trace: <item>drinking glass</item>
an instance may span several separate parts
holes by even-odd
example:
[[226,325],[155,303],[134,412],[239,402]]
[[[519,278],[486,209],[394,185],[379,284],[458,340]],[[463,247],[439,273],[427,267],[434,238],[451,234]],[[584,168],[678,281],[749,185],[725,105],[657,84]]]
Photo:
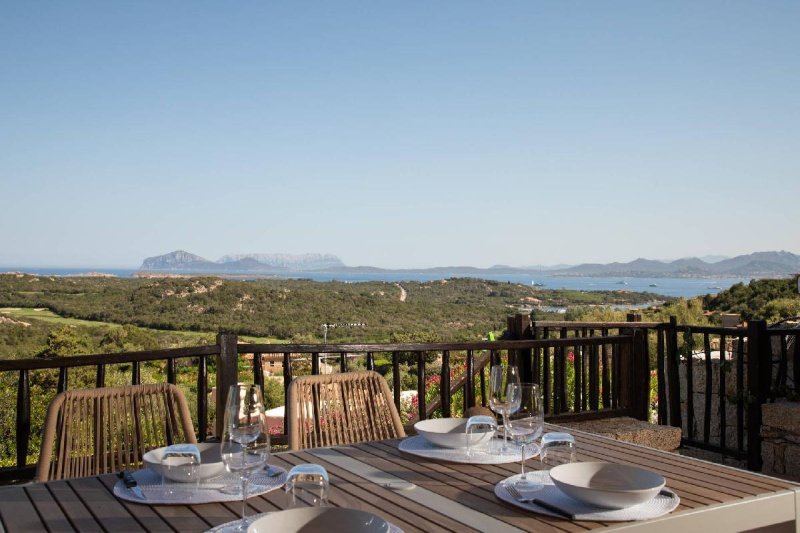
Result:
[[471,416],[467,421],[465,430],[467,442],[468,456],[471,458],[475,450],[492,446],[497,428],[495,417],[484,415]]
[[270,451],[270,441],[261,388],[257,385],[232,385],[230,389],[225,407],[223,433],[221,443],[221,457],[228,471],[239,475],[241,483],[242,501],[242,517],[236,529],[246,532],[248,525],[246,513],[246,504],[248,483],[252,472],[263,467],[268,462]]
[[293,508],[307,506],[326,506],[328,500],[329,478],[327,472],[323,466],[316,464],[303,464],[294,466],[288,473],[285,489],[289,499],[289,507]]
[[[181,490],[189,488],[197,490],[199,481],[199,472],[201,461],[200,453],[197,446],[192,444],[175,444],[165,448],[161,458],[161,484],[165,493],[171,495]],[[172,483],[172,479],[179,479],[184,483]]]
[[515,366],[511,365],[505,368],[500,365],[495,365],[491,367],[490,386],[490,392],[489,405],[492,410],[503,417],[503,443],[500,453],[508,453],[511,448],[507,445],[508,435],[507,427],[508,425],[508,414],[513,406],[511,402],[512,398],[509,396],[510,386],[519,386],[520,382],[519,369]]
[[518,410],[510,415],[508,423],[511,436],[514,441],[521,446],[521,477],[513,484],[520,490],[536,490],[542,488],[542,484],[532,480],[526,477],[524,465],[526,454],[526,447],[534,443],[542,435],[544,423],[543,397],[539,386],[534,384],[523,384],[521,388],[521,400]]
[[543,435],[541,441],[540,461],[549,468],[560,465],[574,462],[576,458],[576,454],[575,439],[571,434],[562,432],[551,432]]

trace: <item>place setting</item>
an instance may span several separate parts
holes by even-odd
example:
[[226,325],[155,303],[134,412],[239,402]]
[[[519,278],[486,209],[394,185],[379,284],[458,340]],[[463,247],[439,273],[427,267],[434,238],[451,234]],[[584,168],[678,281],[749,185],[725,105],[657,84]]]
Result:
[[401,529],[377,515],[362,510],[330,506],[329,502],[330,478],[325,468],[318,464],[302,464],[292,467],[288,472],[285,486],[286,500],[286,510],[257,514],[242,520],[231,521],[210,529],[205,533],[224,533],[240,531],[251,533],[273,533],[277,531],[285,533],[403,533]]
[[519,409],[521,398],[521,386],[519,372],[516,366],[503,367],[497,364],[491,368],[489,407],[503,418],[504,424],[498,425],[495,417],[488,415],[478,415],[465,418],[436,418],[417,422],[413,425],[417,435],[409,437],[400,442],[398,449],[409,454],[437,460],[470,464],[505,464],[517,461],[524,455],[525,460],[536,457],[539,449],[535,446],[526,448],[516,442],[509,442],[508,417]]
[[511,437],[524,448],[528,445],[535,446],[538,439],[540,463],[545,469],[525,472],[525,457],[520,460],[520,473],[504,479],[495,485],[494,494],[501,500],[535,513],[577,521],[628,521],[652,519],[671,512],[679,506],[680,498],[672,491],[665,488],[666,479],[657,473],[631,465],[602,462],[576,462],[576,444],[573,436],[563,432],[543,433],[543,399],[539,386],[526,384],[521,387],[521,405],[507,420]]
[[113,489],[116,496],[127,501],[150,504],[188,504],[235,501],[245,501],[247,497],[262,494],[282,487],[286,480],[286,472],[283,468],[268,465],[270,454],[270,438],[263,403],[261,388],[257,385],[234,385],[230,389],[224,415],[224,428],[221,443],[180,443],[148,451],[143,458],[145,468],[134,472],[123,471],[118,474],[119,480]]

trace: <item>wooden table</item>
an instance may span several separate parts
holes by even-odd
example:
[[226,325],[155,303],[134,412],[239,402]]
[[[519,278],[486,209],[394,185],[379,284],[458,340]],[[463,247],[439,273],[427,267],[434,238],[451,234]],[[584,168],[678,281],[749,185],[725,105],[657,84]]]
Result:
[[[270,462],[288,468],[296,464],[315,462],[325,466],[331,477],[330,504],[339,506],[363,509],[384,517],[406,531],[579,531],[602,528],[633,528],[651,531],[737,531],[775,525],[771,530],[799,532],[800,485],[740,470],[625,443],[573,430],[577,442],[580,460],[601,460],[639,465],[666,476],[668,486],[681,497],[680,507],[668,515],[652,521],[619,523],[575,522],[528,513],[498,500],[493,493],[494,484],[519,470],[519,463],[495,466],[442,463],[398,452],[397,441],[366,443],[352,446],[276,454]],[[0,519],[6,531],[153,531],[200,531],[237,518],[241,504],[234,503],[185,506],[151,506],[120,501],[111,492],[117,477],[108,475],[95,477],[0,488]],[[286,506],[286,494],[279,490],[249,500],[250,513],[280,510]],[[539,464],[534,460],[528,463],[535,468]]]

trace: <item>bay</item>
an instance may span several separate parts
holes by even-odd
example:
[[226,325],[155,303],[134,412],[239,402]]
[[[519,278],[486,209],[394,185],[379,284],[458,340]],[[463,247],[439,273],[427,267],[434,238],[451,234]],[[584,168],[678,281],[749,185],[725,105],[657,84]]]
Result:
[[[651,278],[629,277],[585,277],[533,275],[516,273],[510,274],[466,274],[456,271],[419,272],[407,271],[385,271],[379,272],[296,272],[289,276],[230,276],[239,279],[273,279],[277,278],[306,279],[322,282],[338,281],[343,282],[362,282],[371,281],[400,282],[407,281],[428,282],[457,277],[467,277],[528,285],[535,285],[545,289],[561,289],[585,291],[610,290],[620,290],[634,292],[649,292],[661,295],[677,297],[692,297],[721,291],[737,283],[749,283],[749,278]],[[134,269],[103,268],[15,267],[11,268],[0,268],[0,272],[24,272],[38,275],[73,276],[84,275],[88,273],[108,274],[127,278],[132,277],[138,271]]]

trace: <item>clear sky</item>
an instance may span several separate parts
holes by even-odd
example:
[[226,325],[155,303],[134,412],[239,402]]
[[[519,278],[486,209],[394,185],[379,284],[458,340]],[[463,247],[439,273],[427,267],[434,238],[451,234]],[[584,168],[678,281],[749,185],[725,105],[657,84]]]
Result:
[[334,253],[349,265],[392,267],[524,265],[662,258],[775,250],[800,251],[800,1],[547,2],[423,1],[388,2],[0,1],[0,266],[138,266],[143,258],[183,248],[212,260],[230,252]]

